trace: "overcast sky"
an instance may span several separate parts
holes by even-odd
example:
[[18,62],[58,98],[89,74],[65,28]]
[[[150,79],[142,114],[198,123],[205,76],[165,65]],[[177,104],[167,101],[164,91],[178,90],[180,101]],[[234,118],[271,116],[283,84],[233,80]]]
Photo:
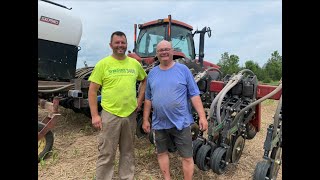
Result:
[[[83,28],[82,37],[80,42],[81,50],[79,51],[77,68],[83,67],[85,60],[89,66],[93,66],[102,58],[112,53],[108,44],[110,40],[111,33],[118,30],[122,31],[127,35],[128,43],[128,50],[132,51],[133,45],[134,23],[140,24],[157,19],[167,18],[169,14],[174,19],[182,21],[193,26],[194,30],[201,29],[206,26],[211,28],[212,32],[211,38],[205,37],[205,54],[204,59],[213,63],[218,63],[221,55],[225,52],[239,56],[239,65],[244,67],[244,62],[251,60],[255,61],[262,67],[271,56],[271,52],[278,51],[282,57],[282,0],[217,0],[213,1],[205,0],[154,1],[150,0],[134,1],[115,0],[110,1],[94,0],[95,1],[79,0],[52,0],[68,7],[72,7],[72,11],[79,16],[82,21]],[[199,35],[195,35],[196,52],[198,55],[198,49]]]

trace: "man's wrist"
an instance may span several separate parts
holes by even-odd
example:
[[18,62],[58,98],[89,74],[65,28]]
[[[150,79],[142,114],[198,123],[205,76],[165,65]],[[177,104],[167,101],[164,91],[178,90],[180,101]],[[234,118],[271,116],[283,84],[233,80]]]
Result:
[[93,113],[95,114],[91,114],[91,116],[92,118],[99,117],[99,114],[97,113]]

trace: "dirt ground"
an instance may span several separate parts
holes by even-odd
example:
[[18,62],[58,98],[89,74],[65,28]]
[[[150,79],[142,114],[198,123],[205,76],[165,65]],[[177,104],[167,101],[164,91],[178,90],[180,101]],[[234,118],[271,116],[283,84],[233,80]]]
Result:
[[[98,133],[91,125],[90,119],[81,114],[76,114],[71,110],[60,108],[61,116],[53,130],[54,136],[54,144],[51,154],[38,164],[38,180],[92,180],[95,175],[95,168],[98,151],[97,152],[96,137]],[[243,152],[238,163],[234,164],[229,164],[224,174],[220,175],[215,174],[212,170],[206,171],[201,171],[195,164],[194,180],[205,180],[209,179],[224,180],[243,180],[252,179],[253,174],[255,167],[258,162],[263,160],[263,145],[265,140],[266,132],[268,125],[272,123],[277,104],[277,101],[267,100],[262,103],[262,118],[261,131],[251,140],[246,140]],[[162,178],[153,146],[147,138],[136,138],[135,151],[136,161],[135,180],[157,180]],[[183,180],[183,174],[180,160],[177,153],[170,153],[170,165],[171,175],[173,180]],[[38,108],[38,116],[41,120],[46,114],[44,110]],[[116,161],[114,179],[119,179],[117,176],[118,161]],[[282,168],[280,168],[277,179],[282,180]]]

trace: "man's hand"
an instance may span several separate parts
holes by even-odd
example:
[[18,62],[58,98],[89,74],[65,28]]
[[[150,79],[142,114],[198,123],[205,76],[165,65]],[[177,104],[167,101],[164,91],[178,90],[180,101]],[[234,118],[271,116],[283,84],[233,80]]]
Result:
[[208,128],[208,123],[206,118],[200,118],[199,121],[199,127],[201,131],[206,131]]
[[150,133],[150,122],[147,120],[143,120],[142,129],[143,127],[144,132],[149,133]]
[[138,104],[135,111],[137,112],[141,111],[141,105],[139,105],[139,102]]
[[97,115],[98,116],[93,116],[92,119],[92,125],[97,129],[103,130],[102,129],[102,121],[101,116]]

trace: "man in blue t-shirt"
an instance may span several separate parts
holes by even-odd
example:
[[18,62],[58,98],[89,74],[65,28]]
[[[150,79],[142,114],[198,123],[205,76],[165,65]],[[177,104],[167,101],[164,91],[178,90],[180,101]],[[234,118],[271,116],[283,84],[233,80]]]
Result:
[[[194,121],[191,112],[191,107],[190,100],[199,115],[199,126],[201,131],[205,131],[208,127],[208,122],[207,122],[203,106],[199,95],[200,93],[193,76],[187,66],[173,61],[173,52],[171,43],[164,40],[157,45],[157,56],[160,62],[160,65],[156,66],[149,72],[147,82],[145,96],[143,120],[143,128],[145,132],[150,133],[150,124],[148,120],[152,106],[152,132],[154,136],[155,143],[159,165],[165,180],[171,179],[169,169],[168,144],[175,144],[182,159],[183,172],[185,180],[192,179],[194,168],[192,142],[191,125]],[[171,143],[167,142],[174,141]]]

